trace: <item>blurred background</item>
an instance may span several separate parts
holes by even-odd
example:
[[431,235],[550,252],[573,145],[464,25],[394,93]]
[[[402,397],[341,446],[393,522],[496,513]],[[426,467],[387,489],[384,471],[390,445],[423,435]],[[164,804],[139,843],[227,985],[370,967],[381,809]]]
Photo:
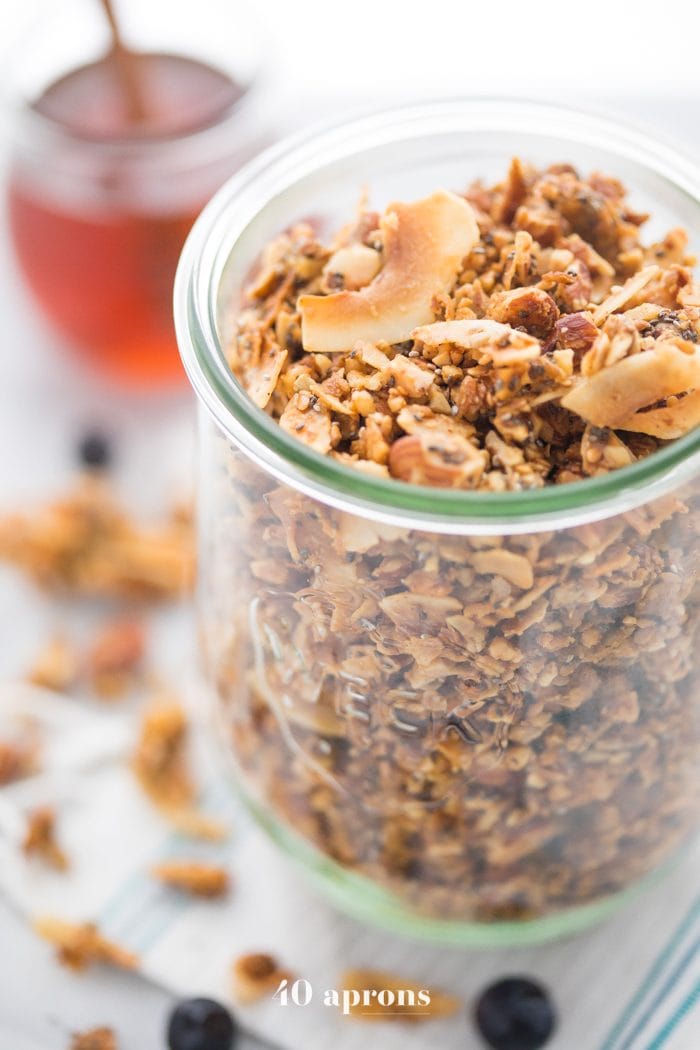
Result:
[[[285,134],[320,120],[339,122],[354,110],[446,95],[526,97],[586,107],[648,129],[700,157],[700,82],[697,53],[700,18],[694,5],[592,0],[584,5],[457,2],[422,5],[370,0],[341,5],[315,0],[300,5],[274,0],[248,6],[228,0],[116,0],[112,10],[100,0],[0,0],[0,175],[3,199],[0,259],[0,513],[38,504],[59,495],[77,474],[86,436],[97,436],[109,445],[115,487],[133,514],[154,514],[190,489],[193,445],[192,401],[177,360],[170,317],[172,275],[182,241],[197,212],[222,181],[253,153]],[[90,1018],[119,1018],[125,1046],[157,1046],[165,994],[143,986],[136,1000],[131,979],[101,975],[78,984],[56,969],[20,919],[0,899],[0,944],[13,946],[0,956],[0,1033],[13,1032],[12,1050],[64,1045],[55,1032],[81,1024],[89,986]],[[0,678],[21,675],[58,613],[10,570],[0,573]],[[188,611],[156,629],[160,644],[193,663],[192,627]],[[120,28],[110,36],[109,15],[116,13]],[[148,60],[134,63],[134,50],[148,53]],[[117,78],[104,77],[107,61]]]

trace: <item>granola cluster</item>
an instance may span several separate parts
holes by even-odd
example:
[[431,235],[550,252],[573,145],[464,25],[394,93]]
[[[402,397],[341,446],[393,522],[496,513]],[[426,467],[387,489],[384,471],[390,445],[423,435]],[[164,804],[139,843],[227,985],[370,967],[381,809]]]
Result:
[[308,223],[295,226],[268,247],[240,314],[230,352],[230,365],[253,400],[291,434],[314,449],[371,474],[436,486],[497,491],[531,488],[600,474],[632,463],[700,423],[700,287],[693,279],[686,232],[675,228],[662,241],[643,246],[639,231],[647,217],[632,210],[619,181],[599,174],[585,180],[567,164],[538,171],[514,159],[505,182],[488,189],[477,182],[462,197],[442,191],[414,204],[392,204],[384,215],[365,210],[327,247]]
[[[698,814],[700,587],[699,496],[693,483],[597,523],[510,536],[442,535],[385,524],[313,500],[264,473],[212,428],[207,515],[203,521],[202,607],[205,653],[246,788],[283,822],[347,871],[367,877],[413,911],[433,917],[483,921],[537,917],[608,897],[660,865],[690,835]],[[230,362],[255,401],[291,433],[317,450],[370,473],[427,484],[498,491],[566,482],[625,466],[696,424],[700,303],[682,230],[647,248],[638,239],[644,217],[631,210],[618,181],[598,175],[585,182],[567,165],[537,173],[514,160],[504,184],[390,208],[383,217],[364,211],[331,248],[322,247],[309,226],[293,228],[268,249],[240,316]],[[440,237],[447,238],[453,272],[434,255]]]
[[13,514],[0,517],[0,561],[6,561],[21,569],[49,593],[72,596],[136,600],[165,600],[181,597],[191,589],[194,573],[194,556],[191,514],[187,507],[176,507],[161,526],[147,529],[135,523],[115,499],[109,486],[102,477],[86,474],[72,492],[33,514]]

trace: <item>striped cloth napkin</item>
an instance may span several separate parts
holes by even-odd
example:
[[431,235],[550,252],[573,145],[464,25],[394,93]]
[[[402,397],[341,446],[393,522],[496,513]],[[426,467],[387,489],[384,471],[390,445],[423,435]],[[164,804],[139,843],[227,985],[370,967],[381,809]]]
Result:
[[[19,685],[0,690],[0,737],[5,719],[31,714],[44,728],[48,745],[41,773],[0,790],[0,888],[28,917],[43,914],[97,922],[105,935],[138,954],[143,975],[180,995],[207,994],[220,999],[230,998],[230,965],[235,956],[250,951],[271,951],[288,970],[310,982],[314,997],[308,1006],[283,1005],[273,999],[237,1011],[248,1030],[282,1050],[367,1050],[368,1040],[373,1050],[477,1050],[482,1046],[467,1009],[453,1018],[410,1025],[393,1022],[365,1025],[322,1003],[324,990],[338,987],[344,969],[371,966],[461,996],[470,1005],[481,989],[500,976],[519,974],[537,978],[550,989],[560,1021],[547,1050],[698,1050],[700,1043],[700,847],[687,850],[677,867],[603,925],[569,940],[536,948],[475,952],[416,943],[357,924],[318,899],[235,802],[225,775],[202,733],[197,740],[198,764],[208,772],[205,809],[231,822],[232,837],[224,843],[191,844],[167,829],[142,797],[125,761],[135,734],[135,709],[103,709]],[[158,860],[196,855],[230,867],[235,889],[226,901],[202,902],[179,896],[157,885],[147,873]],[[69,874],[53,874],[24,859],[19,848],[27,808],[50,801],[61,811],[61,839],[74,862]],[[194,708],[201,708],[200,688],[193,678],[185,688]]]

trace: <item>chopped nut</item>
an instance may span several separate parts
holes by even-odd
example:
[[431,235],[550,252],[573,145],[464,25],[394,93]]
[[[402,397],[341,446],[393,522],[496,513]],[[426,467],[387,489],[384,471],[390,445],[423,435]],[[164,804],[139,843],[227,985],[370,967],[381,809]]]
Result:
[[56,821],[55,812],[52,807],[44,806],[32,810],[27,816],[27,827],[22,848],[27,857],[37,857],[56,870],[63,871],[67,870],[69,866],[68,858],[57,842],[55,826]]
[[152,875],[157,879],[167,885],[197,897],[212,898],[225,896],[229,888],[229,878],[227,870],[217,865],[207,864],[197,861],[167,861],[154,866],[151,870]]
[[251,953],[240,957],[232,964],[233,990],[234,997],[241,1005],[248,1005],[274,994],[282,980],[286,979],[290,981],[294,979],[291,973],[281,968],[274,956],[266,953]]
[[134,969],[138,964],[137,956],[104,938],[93,923],[73,924],[52,917],[38,918],[34,923],[35,930],[43,938],[56,946],[58,960],[68,968],[78,972],[82,971],[94,964],[103,964],[123,969]]
[[360,243],[356,243],[340,249],[333,254],[324,267],[324,274],[329,278],[340,278],[340,287],[348,290],[355,291],[369,284],[377,275],[381,267],[382,261],[380,253]]
[[541,340],[548,337],[555,325],[559,316],[559,311],[552,297],[546,292],[537,288],[521,288],[506,292],[498,293],[493,296],[489,305],[489,317],[513,327],[522,329]]
[[389,455],[389,469],[393,477],[416,484],[424,484],[445,487],[464,487],[465,483],[475,483],[484,471],[486,463],[483,453],[477,451],[470,442],[456,434],[423,431],[400,438],[391,447]]
[[[360,994],[359,1001],[350,1005],[349,1017],[363,1021],[379,1021],[391,1019],[414,1022],[426,1021],[455,1014],[463,1007],[463,1002],[458,998],[381,971],[366,969],[355,969],[344,972],[340,983],[344,990],[357,990]],[[367,990],[368,996],[362,995]]]

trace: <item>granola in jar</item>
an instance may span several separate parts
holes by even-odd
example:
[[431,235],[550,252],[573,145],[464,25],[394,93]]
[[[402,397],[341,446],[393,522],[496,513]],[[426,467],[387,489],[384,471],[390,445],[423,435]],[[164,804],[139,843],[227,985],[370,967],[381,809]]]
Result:
[[[203,624],[207,661],[245,789],[281,822],[346,871],[370,879],[412,911],[433,918],[487,922],[540,917],[610,897],[659,866],[687,839],[697,821],[700,718],[695,702],[700,621],[698,491],[691,481],[615,515],[560,529],[466,535],[389,524],[318,500],[264,472],[216,431],[208,454],[217,467],[213,513],[204,521]],[[239,309],[228,353],[231,369],[252,400],[296,440],[363,475],[400,483],[507,496],[609,475],[653,455],[700,424],[700,293],[683,229],[650,244],[642,235],[646,216],[633,209],[619,180],[598,173],[585,177],[566,163],[539,170],[515,159],[499,185],[474,184],[460,194],[441,189],[414,203],[391,204],[382,214],[364,209],[328,244],[310,222],[293,225],[265,249]]]

